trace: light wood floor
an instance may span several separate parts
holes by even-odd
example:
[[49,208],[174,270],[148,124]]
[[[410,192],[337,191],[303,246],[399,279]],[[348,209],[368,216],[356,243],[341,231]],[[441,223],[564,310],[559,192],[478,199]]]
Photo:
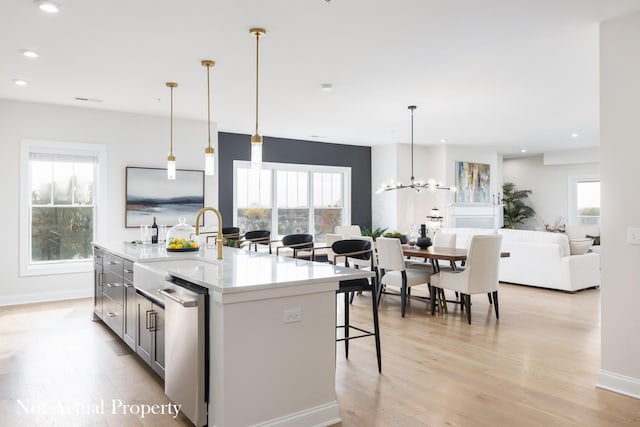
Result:
[[[373,338],[352,341],[349,360],[345,360],[342,343],[337,348],[336,390],[344,426],[640,426],[640,401],[595,388],[600,360],[599,290],[589,290],[571,294],[504,284],[500,291],[501,320],[497,321],[485,295],[472,298],[473,325],[469,326],[457,307],[450,304],[449,315],[430,316],[424,302],[413,300],[404,319],[400,315],[399,297],[384,296],[380,310],[383,363],[383,375],[377,373]],[[52,409],[39,414],[18,414],[17,401],[90,403],[104,400],[108,406],[114,398],[127,403],[167,403],[161,381],[99,322],[90,321],[91,299],[7,307],[0,307],[0,426],[89,426],[160,426],[189,425],[185,418],[165,415],[114,415],[76,414],[77,408],[70,408],[71,416]],[[370,321],[370,298],[366,295],[356,297],[351,311],[353,320]]]

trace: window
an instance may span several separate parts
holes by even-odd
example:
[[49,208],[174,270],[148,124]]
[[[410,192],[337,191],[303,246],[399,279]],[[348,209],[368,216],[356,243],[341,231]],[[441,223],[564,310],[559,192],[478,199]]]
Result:
[[569,223],[581,225],[600,224],[600,179],[596,176],[575,176],[570,178],[569,189]]
[[324,241],[325,233],[332,233],[337,225],[346,224],[350,219],[349,207],[350,193],[350,168],[326,166],[263,163],[262,169],[252,169],[249,162],[235,161],[234,166],[234,222],[243,232],[256,229],[272,230],[272,236],[279,238],[287,234],[300,233],[313,233],[315,241]]
[[28,275],[87,271],[91,270],[92,252],[91,242],[97,239],[97,208],[100,195],[99,186],[100,163],[104,161],[105,150],[103,145],[34,141],[22,141],[21,215],[21,240],[26,243],[21,248],[21,275]]

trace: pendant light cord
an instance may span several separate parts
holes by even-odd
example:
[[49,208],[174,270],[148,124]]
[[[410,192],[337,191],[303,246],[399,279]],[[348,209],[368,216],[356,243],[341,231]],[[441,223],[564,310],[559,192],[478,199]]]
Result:
[[172,143],[173,129],[173,88],[171,85],[170,90],[170,140],[170,155],[173,155],[172,147],[173,147]]
[[414,142],[414,117],[413,108],[411,111],[411,181],[413,184],[414,178],[414,146],[413,148]]
[[210,65],[207,65],[207,94],[208,126],[208,147],[211,148],[210,129],[210,76]]
[[407,107],[411,110],[411,185],[413,185],[414,181],[414,111],[416,108],[416,106],[411,106]]
[[259,89],[259,78],[258,80],[259,72],[259,41],[260,33],[256,31],[256,101],[255,114],[256,118],[255,129],[255,134],[258,135],[258,105],[259,97],[258,99]]

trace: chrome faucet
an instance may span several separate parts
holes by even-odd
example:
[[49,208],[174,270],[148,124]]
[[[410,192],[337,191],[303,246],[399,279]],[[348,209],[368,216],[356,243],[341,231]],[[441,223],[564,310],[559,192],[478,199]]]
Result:
[[204,207],[198,211],[195,221],[195,232],[196,236],[199,236],[200,223],[200,219],[203,214],[207,211],[211,211],[215,213],[217,217],[218,224],[218,228],[216,240],[217,250],[217,260],[223,260],[222,253],[223,240],[222,225],[222,217],[219,211],[212,207]]

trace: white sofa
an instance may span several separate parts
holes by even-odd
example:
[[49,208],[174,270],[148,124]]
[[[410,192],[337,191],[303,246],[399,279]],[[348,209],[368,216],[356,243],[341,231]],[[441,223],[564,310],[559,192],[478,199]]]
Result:
[[553,233],[524,230],[498,229],[446,228],[442,232],[456,233],[457,237],[456,242],[456,247],[467,248],[471,238],[475,234],[499,233],[503,235],[502,250],[511,254],[509,258],[501,258],[499,280],[505,282],[534,286],[573,292],[587,288],[600,286],[600,259],[598,253],[591,252],[578,255],[570,255],[569,237],[562,233]]

